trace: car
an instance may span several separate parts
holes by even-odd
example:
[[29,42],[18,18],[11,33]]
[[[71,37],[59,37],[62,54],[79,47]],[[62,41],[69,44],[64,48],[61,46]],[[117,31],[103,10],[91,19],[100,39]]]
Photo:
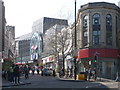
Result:
[[44,76],[44,75],[47,76],[51,76],[52,74],[52,73],[49,68],[44,68],[42,71],[41,75]]

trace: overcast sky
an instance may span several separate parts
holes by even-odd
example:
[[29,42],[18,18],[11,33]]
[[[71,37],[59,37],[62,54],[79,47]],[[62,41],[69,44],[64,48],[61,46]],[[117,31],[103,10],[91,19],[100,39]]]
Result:
[[[32,31],[32,26],[33,22],[42,17],[46,17],[59,18],[68,19],[70,20],[69,23],[72,23],[74,19],[74,2],[75,0],[8,0],[3,0],[4,2],[6,12],[5,17],[6,17],[7,25],[10,25],[15,26],[15,31],[16,37],[29,33]],[[81,5],[87,4],[89,2],[100,2],[102,1],[107,2],[109,1],[111,3],[115,3],[117,6],[119,0],[77,0],[75,1],[77,1],[77,10],[79,9]]]

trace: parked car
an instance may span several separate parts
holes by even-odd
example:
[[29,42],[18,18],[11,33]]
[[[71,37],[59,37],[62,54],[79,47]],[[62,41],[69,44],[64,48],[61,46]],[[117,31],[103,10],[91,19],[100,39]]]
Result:
[[51,76],[52,74],[51,70],[48,68],[44,68],[42,71],[41,75],[44,76],[44,75],[47,76]]

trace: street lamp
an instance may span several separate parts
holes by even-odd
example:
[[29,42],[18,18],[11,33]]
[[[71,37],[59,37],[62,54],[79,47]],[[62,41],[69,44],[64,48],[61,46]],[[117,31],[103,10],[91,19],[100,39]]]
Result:
[[74,36],[75,34],[74,39],[75,37],[74,50],[74,78],[76,81],[76,60],[77,56],[76,58],[77,54],[77,37],[76,24],[76,0],[75,1],[75,31]]

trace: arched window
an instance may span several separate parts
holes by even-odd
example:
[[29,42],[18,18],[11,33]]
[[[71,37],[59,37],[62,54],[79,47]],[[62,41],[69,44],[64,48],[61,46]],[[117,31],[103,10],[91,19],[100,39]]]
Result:
[[112,16],[109,14],[107,14],[106,17],[106,25],[112,25]]
[[93,29],[93,45],[99,45],[100,43],[100,16],[97,12],[95,15],[94,13],[92,20],[93,20],[92,24],[93,23],[92,27]]
[[96,13],[96,14],[93,15],[93,25],[99,25],[100,23],[100,15]]
[[83,45],[86,46],[88,42],[88,33],[87,35],[88,31],[88,16],[86,14],[83,18]]
[[112,16],[109,14],[107,14],[106,17],[106,44],[108,45],[112,45]]
[[86,14],[83,19],[83,27],[86,28],[87,28],[88,24],[88,16]]

